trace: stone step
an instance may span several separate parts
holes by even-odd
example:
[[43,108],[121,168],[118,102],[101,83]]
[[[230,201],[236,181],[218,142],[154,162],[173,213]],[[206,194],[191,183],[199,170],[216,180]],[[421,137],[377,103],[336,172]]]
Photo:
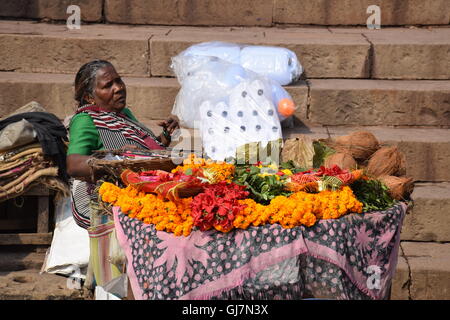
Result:
[[449,24],[450,18],[447,0],[424,1],[420,0],[404,0],[400,2],[396,0],[366,0],[352,1],[302,0],[252,0],[230,1],[225,2],[218,0],[133,0],[129,1],[111,0],[65,0],[56,2],[49,0],[18,0],[16,1],[1,1],[0,6],[0,17],[9,17],[39,19],[65,20],[72,14],[67,12],[68,6],[74,4],[79,6],[82,21],[90,22],[95,21],[104,21],[109,23],[182,25],[267,26],[278,24],[311,25],[365,25],[372,12],[367,13],[369,6],[376,5],[380,6],[381,26],[394,25],[428,25]]
[[[450,124],[448,100],[450,89],[450,82],[440,81],[320,80],[312,80],[309,85],[304,83],[286,88],[299,106],[298,118],[305,123],[314,118],[323,122],[318,125],[300,124],[291,129],[284,129],[284,137],[292,137],[298,134],[309,134],[315,137],[327,137],[328,132],[332,135],[343,135],[358,128],[370,130],[382,141],[397,144],[406,155],[408,163],[407,173],[418,181],[450,181],[450,140],[449,130],[436,128],[396,128],[372,126],[376,124],[393,124],[404,125],[408,124],[403,118],[410,119],[409,124]],[[0,93],[0,118],[33,100],[38,102],[62,119],[74,113],[76,107],[73,98],[73,75],[6,72],[0,72],[0,84],[3,89]],[[128,102],[136,116],[144,123],[166,118],[170,115],[179,87],[176,79],[160,78],[125,78],[128,94]],[[412,105],[422,104],[427,104],[428,108],[423,107],[414,113]],[[355,111],[347,116],[349,120],[341,114],[348,109]],[[330,124],[345,124],[344,127],[320,126]],[[365,86],[361,89],[359,82],[364,82]],[[357,87],[352,88],[351,83]]]
[[401,241],[401,251],[399,257],[397,268],[392,285],[391,299],[396,300],[446,300],[450,299],[450,243],[416,242],[411,242]]
[[448,3],[444,0],[429,1],[417,0],[405,0],[400,2],[395,0],[366,0],[350,1],[304,0],[300,1],[290,0],[276,0],[274,7],[274,21],[279,23],[321,25],[367,25],[369,17],[373,14],[372,10],[368,13],[369,6],[376,5],[380,7],[381,23],[381,27],[391,25],[436,25],[440,24],[444,25],[448,25],[450,20],[450,13],[448,9]]
[[411,197],[414,202],[413,207],[408,213],[405,218],[403,225],[401,237],[402,240],[417,241],[425,241],[450,242],[450,182],[444,182],[442,183],[416,183]]
[[35,270],[39,271],[41,269],[45,259],[45,253],[32,252],[18,249],[14,250],[7,250],[9,251],[2,250],[0,253],[0,272],[5,272],[27,270]]
[[[293,128],[283,128],[283,139],[292,139],[304,134],[313,139],[321,139],[346,135],[353,131],[365,130],[373,133],[383,145],[396,145],[405,154],[407,164],[406,175],[414,178],[420,189],[415,191],[412,195],[417,204],[413,212],[406,220],[412,231],[404,234],[405,240],[434,241],[450,241],[450,233],[446,234],[446,226],[441,226],[439,234],[429,228],[415,226],[412,219],[410,224],[408,219],[419,217],[429,211],[434,211],[444,219],[449,219],[445,217],[450,196],[448,181],[450,181],[450,171],[445,168],[450,168],[450,135],[448,129],[403,128],[354,126],[350,127],[318,127],[303,124]],[[180,132],[180,137],[173,140],[171,147],[182,148],[189,150],[201,150],[202,142],[199,130],[182,128]],[[161,129],[157,124],[160,120],[147,120],[143,122],[154,132],[159,134]],[[434,193],[434,198],[442,202],[435,202],[427,196]],[[436,183],[427,183],[421,181],[432,181]],[[448,224],[450,226],[450,219]]]
[[45,273],[41,274],[36,270],[28,270],[0,272],[0,300],[93,300],[93,297],[89,290],[83,287],[79,289],[71,285],[70,279],[66,277],[58,275]]
[[82,64],[95,58],[110,60],[122,75],[141,77],[174,77],[170,66],[172,57],[193,44],[209,41],[223,41],[244,44],[279,46],[288,48],[295,52],[305,70],[303,76],[307,78],[402,79],[450,79],[450,62],[447,55],[450,50],[450,28],[417,29],[389,28],[378,30],[369,30],[365,28],[305,28],[291,27],[287,28],[239,27],[192,27],[158,26],[107,25],[101,24],[83,25],[80,30],[70,30],[64,25],[59,25],[26,21],[0,21],[0,40],[3,44],[0,48],[0,70],[5,71],[48,73],[76,73]]
[[[300,119],[315,125],[344,126],[419,126],[448,128],[450,124],[450,81],[412,80],[397,81],[389,80],[320,79],[299,82],[286,88],[298,106],[296,116]],[[52,112],[63,118],[74,111],[73,91],[74,74],[56,74],[34,73],[0,72],[0,82],[4,89],[0,94],[0,117],[33,100],[37,101],[44,105]],[[169,115],[180,87],[176,78],[146,78],[124,77],[128,92],[128,101],[142,121],[165,118]]]
[[173,76],[173,72],[169,69],[171,58],[188,47],[196,43],[215,40],[260,45],[285,47],[295,52],[305,71],[303,75],[307,78],[363,78],[386,79],[450,79],[450,62],[448,55],[450,48],[450,28],[420,29],[398,29],[390,28],[378,30],[369,30],[365,28],[260,28],[235,28],[231,31],[227,30],[213,30],[209,28],[193,28],[189,31],[185,28],[175,28],[167,35],[157,35],[150,39],[150,54],[151,72],[153,76]]
[[400,151],[404,153],[406,157],[407,167],[407,175],[412,177],[417,181],[431,181],[435,182],[444,181],[450,181],[450,173],[448,169],[450,166],[450,134],[448,129],[424,128],[399,128],[367,126],[337,127],[318,127],[305,125],[296,127],[291,129],[287,128],[282,130],[284,138],[293,138],[301,134],[305,134],[314,139],[341,136],[357,130],[366,130],[371,132],[376,136],[378,140],[387,145],[397,145]]

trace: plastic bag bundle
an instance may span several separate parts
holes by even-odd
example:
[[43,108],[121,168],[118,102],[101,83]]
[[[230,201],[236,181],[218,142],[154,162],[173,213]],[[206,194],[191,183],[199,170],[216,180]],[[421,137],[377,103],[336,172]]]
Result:
[[[172,67],[181,85],[181,89],[177,96],[172,113],[180,119],[181,125],[190,128],[200,129],[205,153],[214,160],[223,160],[229,157],[234,157],[238,147],[247,143],[260,142],[263,148],[270,141],[281,139],[282,135],[280,122],[292,115],[295,110],[295,105],[289,93],[276,81],[263,74],[256,73],[242,66],[243,48],[232,44],[214,42],[192,46],[172,59]],[[264,65],[264,61],[260,60],[260,64]],[[251,60],[248,56],[246,61]]]
[[221,100],[206,100],[200,106],[199,111],[201,119],[200,131],[202,136],[203,145],[205,153],[214,160],[223,160],[230,157],[235,157],[236,148],[244,144],[255,142],[260,142],[264,147],[268,142],[282,138],[281,125],[273,104],[270,97],[271,93],[269,85],[260,79],[250,79],[243,81],[231,90],[228,102]]
[[215,41],[197,44],[190,47],[181,53],[180,56],[215,57],[233,64],[237,64],[244,68],[266,77],[282,85],[287,85],[299,79],[303,71],[303,69],[295,53],[288,49],[280,47],[264,46],[241,45],[224,42]]

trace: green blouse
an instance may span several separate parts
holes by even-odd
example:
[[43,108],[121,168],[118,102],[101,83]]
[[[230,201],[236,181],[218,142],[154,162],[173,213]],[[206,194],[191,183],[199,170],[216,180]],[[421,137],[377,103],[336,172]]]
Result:
[[[88,114],[84,113],[77,114],[71,119],[69,131],[69,143],[67,155],[73,154],[90,155],[96,150],[100,150],[104,148],[103,144],[101,140],[97,129],[93,122],[92,118]],[[132,113],[130,109],[124,108],[121,112],[134,121],[138,121]]]

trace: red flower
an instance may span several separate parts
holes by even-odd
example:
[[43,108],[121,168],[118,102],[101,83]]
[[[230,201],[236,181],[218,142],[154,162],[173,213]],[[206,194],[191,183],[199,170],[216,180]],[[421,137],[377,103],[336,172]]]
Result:
[[239,186],[233,183],[228,183],[224,181],[205,187],[204,192],[194,197],[191,203],[191,214],[194,219],[194,225],[199,227],[202,230],[207,230],[215,226],[222,226],[224,230],[231,227],[235,217],[239,211],[246,207],[244,205],[240,205],[237,200],[242,199],[248,196],[249,192],[245,191],[245,186]]

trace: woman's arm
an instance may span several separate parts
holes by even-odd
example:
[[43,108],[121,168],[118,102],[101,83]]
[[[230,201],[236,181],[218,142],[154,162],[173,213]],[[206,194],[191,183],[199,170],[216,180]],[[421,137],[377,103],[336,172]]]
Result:
[[71,177],[89,182],[91,182],[91,168],[88,163],[88,160],[92,158],[91,156],[78,154],[71,154],[67,156],[67,172]]
[[90,182],[91,176],[91,170],[87,162],[87,161],[91,156],[92,152],[101,148],[101,144],[97,130],[91,118],[88,114],[79,114],[74,116],[70,124],[69,147],[66,161],[67,167],[67,172],[71,177]]

